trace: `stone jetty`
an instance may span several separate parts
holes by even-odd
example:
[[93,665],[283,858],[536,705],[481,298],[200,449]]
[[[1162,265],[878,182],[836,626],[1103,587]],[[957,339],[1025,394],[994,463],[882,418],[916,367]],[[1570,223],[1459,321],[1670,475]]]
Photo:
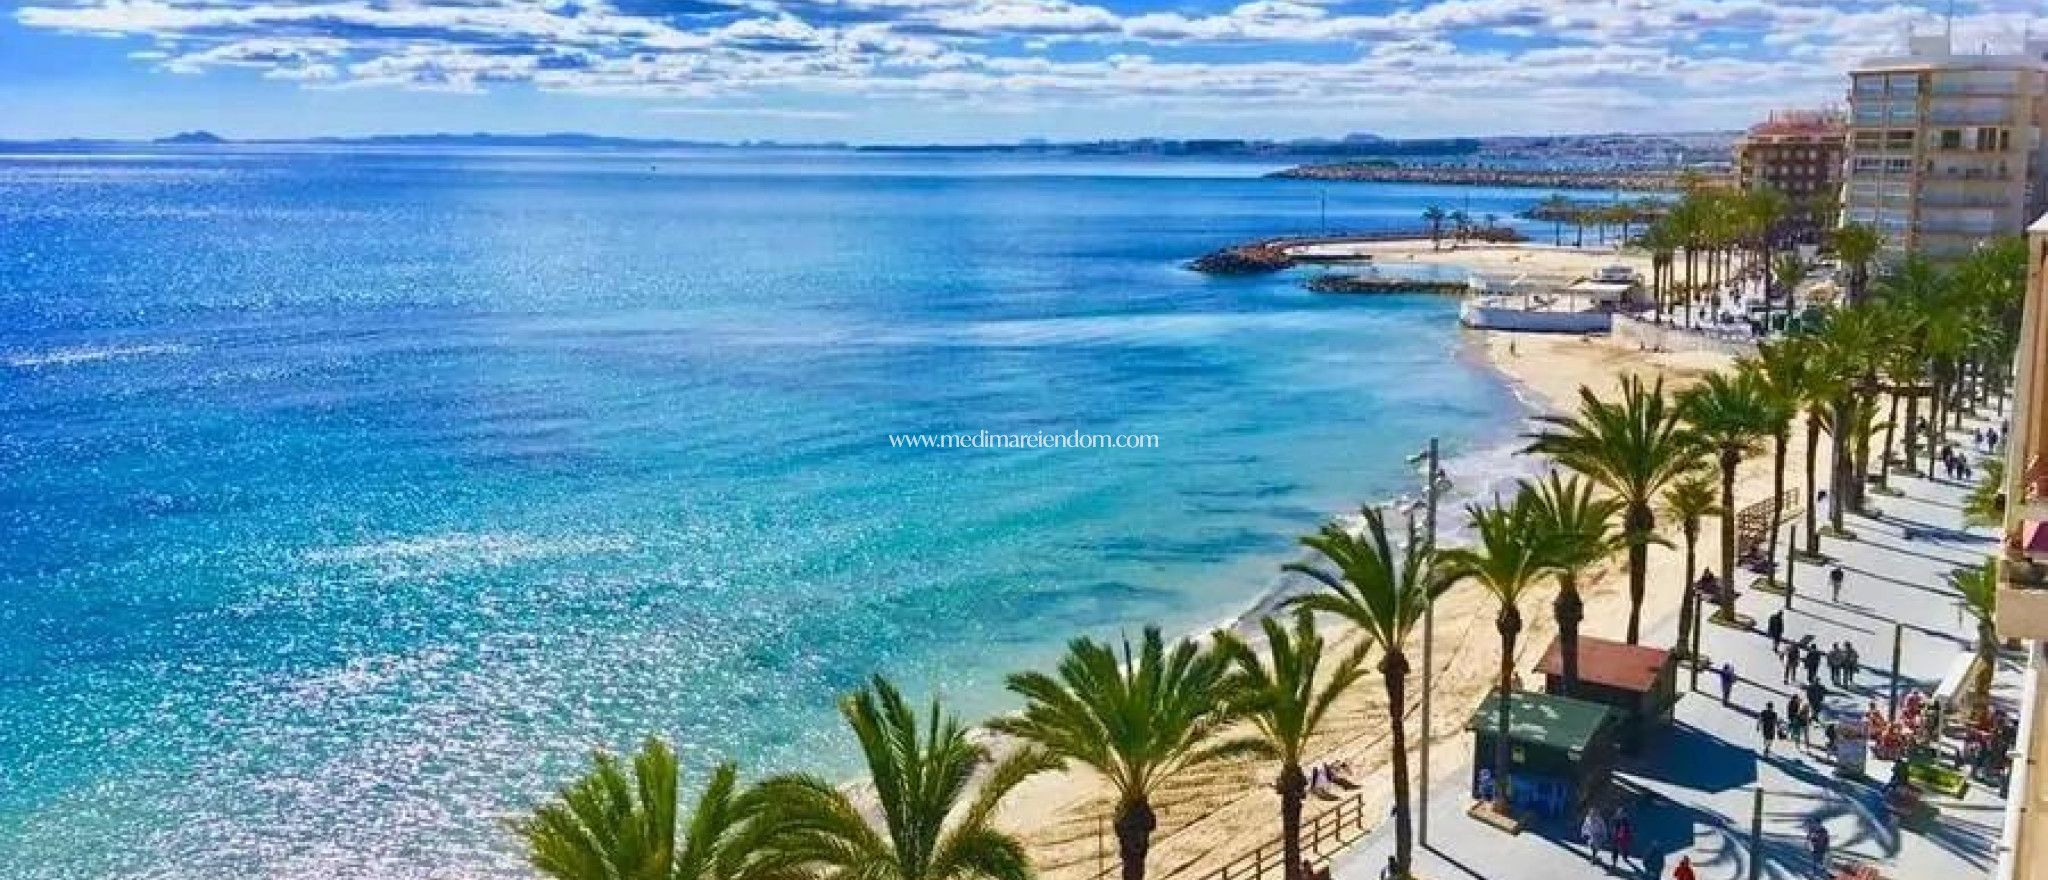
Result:
[[1539,188],[1558,190],[1615,190],[1673,192],[1683,189],[1684,179],[1679,173],[1656,171],[1568,171],[1442,166],[1400,166],[1370,161],[1303,165],[1271,173],[1268,177],[1332,181],[1408,183]]

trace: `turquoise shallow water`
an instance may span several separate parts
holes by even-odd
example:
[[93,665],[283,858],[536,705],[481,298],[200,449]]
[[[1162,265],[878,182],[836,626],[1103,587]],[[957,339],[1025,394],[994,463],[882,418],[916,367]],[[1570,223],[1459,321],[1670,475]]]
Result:
[[[666,734],[696,767],[732,755],[748,768],[845,772],[852,756],[830,710],[832,697],[879,670],[978,716],[1007,708],[1000,676],[1052,657],[1066,638],[1157,622],[1183,632],[1222,620],[1269,589],[1294,537],[1361,500],[1397,495],[1412,477],[1401,457],[1437,433],[1478,472],[1518,426],[1520,407],[1502,383],[1461,356],[1452,302],[1424,297],[1328,298],[1301,291],[1298,277],[1208,280],[1177,268],[1187,258],[1242,237],[1315,228],[1325,194],[1333,226],[1408,225],[1432,200],[1507,215],[1544,193],[1261,181],[1253,165],[722,153],[645,155],[213,153],[0,157],[0,665],[0,872],[10,877],[397,878],[518,873],[498,820],[556,785],[591,746]],[[1155,450],[911,450],[890,448],[889,433],[983,430],[1157,434]]]

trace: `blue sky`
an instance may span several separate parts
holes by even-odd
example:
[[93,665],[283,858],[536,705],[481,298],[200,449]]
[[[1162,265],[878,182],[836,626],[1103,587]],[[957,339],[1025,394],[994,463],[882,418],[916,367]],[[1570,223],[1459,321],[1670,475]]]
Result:
[[[1860,0],[988,0],[7,0],[0,15],[0,138],[147,137],[197,127],[239,137],[442,131],[579,131],[662,137],[954,141],[1141,136],[1325,136],[1360,130],[1396,136],[1734,128],[1776,107],[1839,102],[1849,62],[1896,49],[1909,28],[1936,29],[1949,3]],[[2015,46],[2025,31],[2048,35],[2047,0],[1956,0],[1958,43]]]

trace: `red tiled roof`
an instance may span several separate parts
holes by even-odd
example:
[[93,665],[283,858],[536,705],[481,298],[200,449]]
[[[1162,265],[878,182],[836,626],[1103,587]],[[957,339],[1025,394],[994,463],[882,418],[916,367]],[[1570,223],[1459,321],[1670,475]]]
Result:
[[[1578,640],[1579,676],[1581,681],[1639,693],[1648,692],[1669,660],[1669,651],[1581,635]],[[1558,675],[1562,673],[1562,652],[1558,642],[1553,641],[1538,668],[1545,675]]]

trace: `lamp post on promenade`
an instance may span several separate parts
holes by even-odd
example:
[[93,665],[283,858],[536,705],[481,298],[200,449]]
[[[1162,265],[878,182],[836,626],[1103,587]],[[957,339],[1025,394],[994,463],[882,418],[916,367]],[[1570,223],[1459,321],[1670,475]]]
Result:
[[[1428,829],[1430,777],[1430,758],[1432,750],[1432,721],[1434,601],[1425,605],[1423,636],[1423,682],[1421,700],[1422,747],[1419,760],[1420,803],[1424,806],[1417,814],[1417,841],[1424,846],[1428,844]],[[1436,532],[1436,518],[1440,488],[1448,481],[1439,478],[1439,440],[1432,437],[1427,448],[1425,460],[1425,477],[1423,543],[1424,551],[1433,551]]]

